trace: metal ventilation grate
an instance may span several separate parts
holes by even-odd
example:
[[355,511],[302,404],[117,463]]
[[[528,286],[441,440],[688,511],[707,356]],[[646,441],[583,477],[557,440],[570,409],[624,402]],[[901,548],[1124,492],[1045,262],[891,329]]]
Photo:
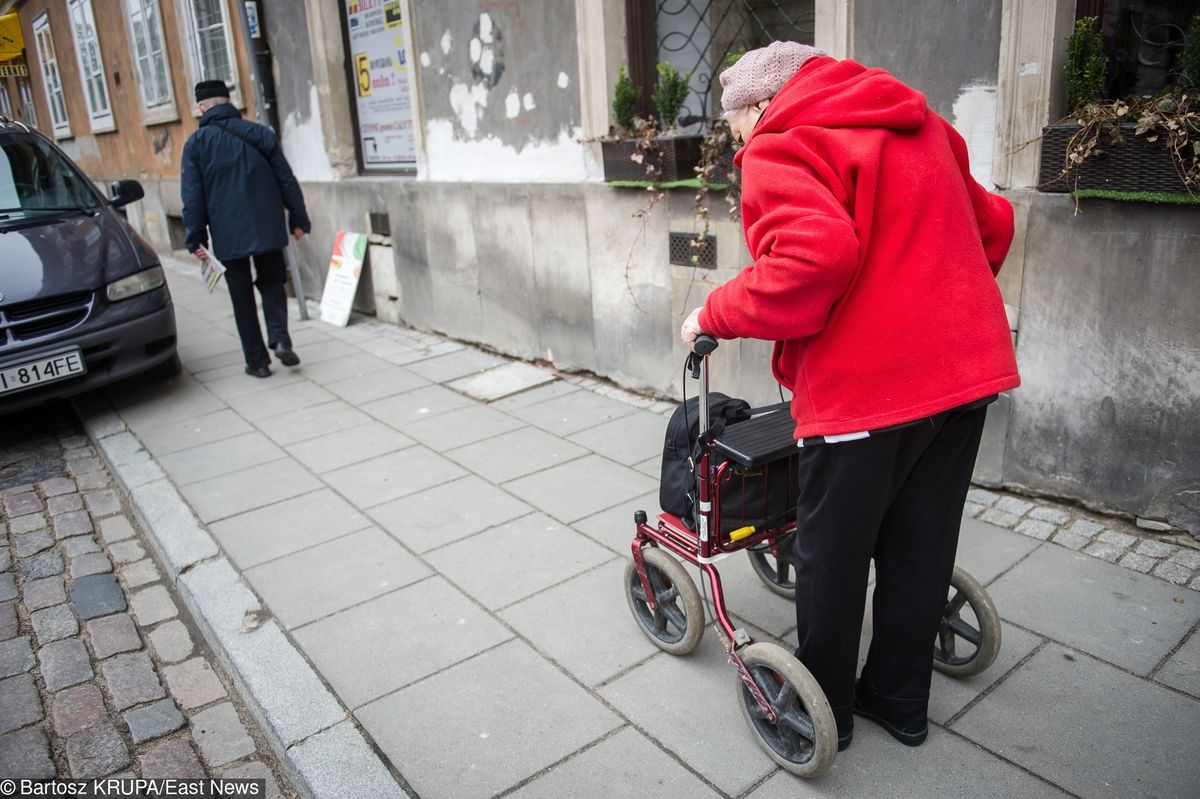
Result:
[[[696,237],[689,233],[677,232],[670,232],[669,237],[669,251],[670,263],[674,265],[691,266],[698,266],[704,268],[715,269],[717,265],[717,253],[716,237],[711,235],[704,236],[697,247],[692,246]],[[692,255],[697,255],[698,259],[694,263]]]

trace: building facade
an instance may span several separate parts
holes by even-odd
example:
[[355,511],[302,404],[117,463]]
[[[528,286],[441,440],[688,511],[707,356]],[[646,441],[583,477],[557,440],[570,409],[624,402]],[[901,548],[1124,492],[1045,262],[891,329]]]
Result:
[[[315,230],[295,248],[307,294],[319,293],[334,236],[340,228],[373,234],[370,269],[357,304],[382,318],[472,341],[508,354],[599,374],[628,387],[677,398],[683,353],[675,335],[682,315],[747,262],[738,223],[725,218],[720,198],[710,198],[716,268],[671,264],[671,234],[697,231],[692,190],[672,190],[647,213],[648,192],[606,185],[596,139],[610,130],[612,88],[622,65],[644,89],[657,61],[672,61],[691,80],[680,122],[693,128],[716,107],[712,84],[726,54],[780,37],[814,42],[834,55],[885,67],[927,94],[931,108],[953,122],[969,143],[975,177],[1007,194],[1017,208],[1018,236],[999,280],[1011,313],[1024,386],[993,408],[977,477],[1200,531],[1200,281],[1200,209],[1088,200],[1038,192],[1041,128],[1066,113],[1062,73],[1066,36],[1083,13],[1136,22],[1182,12],[1177,0],[966,0],[949,9],[940,0],[839,0],[653,3],[648,0],[528,0],[454,4],[422,0],[9,0],[20,15],[36,119],[99,181],[134,176],[146,184],[147,198],[129,210],[131,221],[163,251],[181,244],[178,171],[181,146],[196,124],[190,86],[202,77],[228,79],[247,115],[274,124],[306,195]],[[713,382],[753,401],[773,397],[765,342],[737,342],[721,348]]]

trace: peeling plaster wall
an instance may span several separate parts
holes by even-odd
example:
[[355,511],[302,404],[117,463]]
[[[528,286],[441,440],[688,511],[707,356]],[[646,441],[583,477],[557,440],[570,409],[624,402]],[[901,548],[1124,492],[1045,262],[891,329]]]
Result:
[[299,181],[333,180],[334,176],[322,130],[317,88],[306,19],[304,15],[286,12],[283,6],[277,4],[264,9],[266,35],[273,55],[277,102],[279,112],[281,145]]
[[414,2],[415,43],[419,64],[419,89],[425,118],[426,177],[433,181],[542,182],[584,181],[600,174],[585,146],[580,143],[581,122],[574,0],[538,0],[450,5],[429,0]]
[[866,65],[882,67],[926,95],[930,108],[950,121],[968,142],[973,175],[990,188],[994,141],[1002,0],[906,0],[901,11],[889,0],[856,0],[854,7],[852,57]]

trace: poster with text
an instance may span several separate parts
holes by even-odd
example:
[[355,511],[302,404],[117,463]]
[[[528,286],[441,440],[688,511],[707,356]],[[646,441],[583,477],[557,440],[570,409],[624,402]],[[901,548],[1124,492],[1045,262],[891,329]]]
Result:
[[364,169],[389,170],[415,168],[416,161],[412,98],[409,83],[409,55],[406,50],[404,31],[403,0],[346,0],[347,27],[349,39],[349,52],[354,78],[360,145]]
[[336,235],[328,272],[320,304],[322,321],[345,327],[348,323],[353,303],[363,268],[368,236],[339,230]]

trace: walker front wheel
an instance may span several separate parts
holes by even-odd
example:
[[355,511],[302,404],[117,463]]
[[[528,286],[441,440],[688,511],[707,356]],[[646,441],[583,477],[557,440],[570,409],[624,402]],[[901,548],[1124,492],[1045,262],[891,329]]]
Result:
[[655,611],[650,611],[646,594],[634,561],[627,563],[624,581],[627,601],[634,617],[643,631],[658,647],[671,654],[682,655],[690,653],[701,640],[704,627],[704,610],[699,591],[681,564],[669,555],[656,547],[647,546],[641,552],[657,606]]
[[934,645],[934,668],[948,676],[962,678],[981,673],[993,663],[999,651],[1001,643],[1000,619],[992,601],[981,585],[968,573],[956,566],[953,573],[948,599]]
[[759,642],[749,645],[738,652],[757,690],[765,699],[775,717],[774,723],[742,676],[739,680],[739,702],[744,716],[766,753],[785,770],[802,777],[815,777],[825,772],[832,764],[837,752],[837,727],[831,708],[817,681],[795,657],[777,645]]

